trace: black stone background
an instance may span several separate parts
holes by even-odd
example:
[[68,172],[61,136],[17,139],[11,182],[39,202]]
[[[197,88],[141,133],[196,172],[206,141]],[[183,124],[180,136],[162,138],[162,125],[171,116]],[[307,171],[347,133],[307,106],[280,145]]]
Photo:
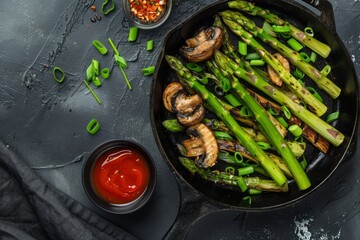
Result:
[[[0,140],[19,155],[49,183],[83,204],[141,239],[323,239],[360,239],[360,196],[358,152],[350,159],[342,164],[335,174],[317,191],[301,203],[279,210],[262,213],[248,213],[229,210],[220,210],[204,201],[202,197],[186,185],[177,181],[162,159],[152,134],[150,123],[149,103],[150,89],[152,78],[142,76],[139,69],[156,64],[164,35],[177,24],[214,0],[185,1],[175,0],[171,16],[165,24],[155,30],[140,30],[138,40],[134,43],[127,42],[129,23],[124,16],[120,2],[116,0],[116,10],[95,23],[90,22],[95,13],[88,8],[95,5],[99,14],[102,1],[92,0],[60,0],[2,1],[0,11]],[[158,170],[158,183],[153,197],[146,207],[135,213],[124,216],[116,216],[100,212],[87,198],[81,184],[81,174],[82,162],[89,152],[100,143],[115,138],[134,140],[144,146],[155,159]],[[337,31],[352,57],[356,70],[360,73],[360,0],[331,0],[334,9]],[[111,78],[105,81],[102,87],[95,90],[104,103],[98,105],[82,82],[86,69],[92,58],[100,60],[102,66],[111,68]],[[130,62],[127,72],[134,90],[129,91],[110,55],[102,56],[91,45],[92,40],[98,39],[105,43],[109,37],[113,39],[120,52]],[[101,131],[93,137],[86,132],[86,125],[91,118],[97,118],[101,124]],[[67,73],[64,84],[57,84],[52,77],[52,69],[55,65],[60,67]],[[147,39],[154,39],[155,51],[147,52],[145,48]]]

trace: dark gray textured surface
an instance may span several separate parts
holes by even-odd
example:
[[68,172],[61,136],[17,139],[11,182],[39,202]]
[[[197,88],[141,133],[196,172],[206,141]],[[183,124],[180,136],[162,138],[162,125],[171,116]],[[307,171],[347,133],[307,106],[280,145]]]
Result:
[[[0,8],[2,19],[0,26],[0,64],[1,68],[0,83],[0,140],[21,155],[44,178],[53,185],[142,239],[159,239],[166,235],[166,239],[183,239],[189,227],[188,239],[195,239],[247,239],[358,239],[360,235],[360,196],[358,151],[352,158],[345,162],[328,182],[303,202],[281,210],[264,213],[246,213],[231,211],[219,211],[191,189],[180,183],[181,196],[175,179],[163,161],[153,138],[149,117],[149,101],[151,77],[143,77],[140,72],[141,68],[155,64],[163,37],[172,27],[206,5],[215,1],[200,0],[183,1],[175,0],[172,14],[166,23],[158,29],[149,31],[139,30],[139,39],[134,43],[127,43],[128,23],[117,0],[117,10],[99,21],[91,24],[90,19],[95,14],[87,8],[94,3],[100,9],[102,1],[62,1],[54,0],[46,1],[33,0],[29,1],[5,1]],[[102,142],[114,138],[131,139],[140,143],[151,153],[157,164],[159,176],[158,183],[154,196],[147,206],[139,212],[126,216],[113,216],[100,213],[86,197],[81,185],[81,174],[82,160],[90,150]],[[356,0],[332,0],[338,33],[352,56],[356,70],[360,74],[360,2]],[[110,67],[113,75],[99,88],[95,90],[103,102],[102,106],[97,104],[82,82],[86,69],[92,58],[99,59],[103,67]],[[130,67],[127,71],[134,90],[128,90],[118,68],[113,65],[111,55],[101,56],[91,45],[91,40],[98,39],[106,43],[109,36],[117,44],[120,52],[129,62]],[[90,136],[85,129],[87,122],[95,116],[102,124],[102,129],[96,136]],[[51,68],[58,65],[67,73],[67,79],[60,86],[52,78]],[[149,54],[145,49],[145,43],[150,37],[155,43],[155,50]],[[179,217],[177,216],[181,200],[182,204]],[[177,217],[177,223],[171,227]]]

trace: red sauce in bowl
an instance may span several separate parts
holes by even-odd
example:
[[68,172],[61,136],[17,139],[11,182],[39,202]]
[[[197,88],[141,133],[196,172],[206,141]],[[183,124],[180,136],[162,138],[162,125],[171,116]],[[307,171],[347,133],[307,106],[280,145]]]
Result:
[[162,16],[165,10],[166,6],[166,0],[128,0],[130,5],[130,10],[134,16],[143,22],[150,22],[155,21]]
[[131,148],[123,146],[125,147],[117,147],[109,150],[103,153],[96,162],[93,169],[93,186],[98,196],[107,202],[113,204],[125,204],[134,201],[144,193],[149,183],[150,177],[150,171],[146,160],[142,154]]

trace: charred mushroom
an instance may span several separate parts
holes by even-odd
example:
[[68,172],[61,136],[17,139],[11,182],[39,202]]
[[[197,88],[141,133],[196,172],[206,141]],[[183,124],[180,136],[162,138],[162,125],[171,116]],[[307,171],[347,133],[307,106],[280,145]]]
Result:
[[199,157],[196,161],[196,165],[203,168],[208,168],[214,166],[217,160],[219,151],[217,141],[213,133],[207,126],[202,123],[199,123],[199,124],[192,126],[188,128],[188,134],[192,136],[193,137],[197,137],[201,139],[204,147],[205,153]]
[[205,152],[203,141],[199,138],[198,137],[194,138],[187,139],[182,142],[182,144],[179,144],[177,145],[178,149],[183,156],[190,157],[197,157],[204,154]]
[[[267,68],[269,76],[271,80],[274,84],[278,86],[282,86],[283,81],[281,79],[277,72],[270,66],[268,64]],[[281,64],[289,73],[290,70],[290,65],[288,60],[280,54],[278,53],[273,54],[273,55]]]
[[165,108],[169,111],[177,114],[177,118],[180,123],[186,126],[194,125],[200,123],[205,115],[205,109],[203,106],[203,102],[201,97],[197,94],[189,96],[184,93],[184,89],[182,85],[177,82],[173,82],[168,85],[165,89],[163,93],[163,103]]
[[183,86],[178,82],[173,82],[169,84],[168,84],[163,93],[163,103],[165,108],[169,111],[175,113],[173,112],[177,112],[175,106],[174,108],[174,103],[178,95],[179,96],[183,91]]
[[187,61],[192,62],[200,62],[208,59],[212,57],[215,49],[220,49],[224,36],[223,30],[218,27],[210,27],[201,31],[194,38],[186,39],[186,44],[180,48],[180,53]]
[[195,124],[197,124],[201,122],[205,115],[205,107],[204,109],[203,105],[197,105],[194,109],[194,111],[190,113],[184,113],[179,111],[177,114],[177,118],[180,123],[186,126],[191,126]]

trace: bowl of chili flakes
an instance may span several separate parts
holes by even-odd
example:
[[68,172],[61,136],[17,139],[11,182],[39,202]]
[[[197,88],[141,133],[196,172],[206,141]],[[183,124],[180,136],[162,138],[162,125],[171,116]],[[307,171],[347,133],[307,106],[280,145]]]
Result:
[[125,14],[130,20],[133,24],[142,29],[152,29],[158,27],[166,21],[170,14],[172,6],[172,0],[123,0],[123,9]]

